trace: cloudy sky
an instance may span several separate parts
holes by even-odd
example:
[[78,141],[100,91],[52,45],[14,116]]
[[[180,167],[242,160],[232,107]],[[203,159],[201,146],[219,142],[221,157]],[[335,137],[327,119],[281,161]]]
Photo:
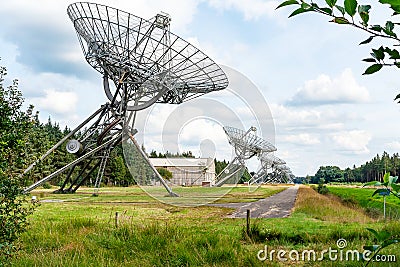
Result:
[[[337,165],[343,168],[361,164],[384,151],[394,153],[400,150],[399,125],[400,106],[393,102],[394,96],[400,92],[400,80],[396,69],[385,69],[371,76],[361,75],[367,66],[360,60],[368,56],[370,47],[361,47],[357,44],[369,36],[350,28],[329,23],[327,18],[312,14],[286,19],[292,8],[275,11],[279,1],[261,0],[146,0],[124,1],[120,0],[97,1],[129,12],[141,17],[150,18],[162,10],[172,16],[171,30],[201,49],[225,70],[231,83],[227,90],[212,93],[180,106],[156,105],[138,115],[139,140],[149,150],[192,150],[196,156],[214,156],[230,160],[233,153],[220,126],[229,125],[247,130],[252,124],[258,128],[257,134],[274,143],[278,150],[275,154],[285,160],[296,176],[314,175],[320,165]],[[8,85],[13,78],[18,78],[27,103],[32,103],[39,111],[44,122],[50,114],[53,121],[72,127],[77,125],[106,101],[101,85],[101,75],[91,68],[84,60],[73,26],[66,13],[67,6],[75,1],[64,0],[52,1],[13,0],[0,2],[0,64],[8,68]],[[390,10],[373,8],[371,18],[372,23],[384,23]],[[376,39],[371,45],[378,47],[380,43]],[[258,168],[253,161],[249,168]]]

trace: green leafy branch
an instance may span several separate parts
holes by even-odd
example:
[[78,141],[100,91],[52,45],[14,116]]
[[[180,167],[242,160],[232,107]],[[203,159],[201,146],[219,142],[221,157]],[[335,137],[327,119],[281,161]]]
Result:
[[[388,20],[384,25],[371,25],[369,24],[371,5],[362,5],[358,4],[357,0],[344,0],[342,5],[337,4],[337,0],[326,0],[323,7],[312,1],[308,2],[301,0],[288,0],[280,4],[277,8],[294,5],[298,7],[289,15],[289,18],[307,12],[315,12],[327,16],[331,18],[330,22],[338,24],[351,26],[366,32],[371,36],[359,44],[362,45],[367,44],[376,38],[384,38],[395,42],[394,46],[400,46],[400,40],[395,32],[395,26],[399,25],[400,23]],[[400,54],[398,50],[394,48],[384,47],[382,46],[377,49],[372,49],[371,57],[362,60],[371,64],[365,71],[363,74],[368,75],[376,72],[382,69],[383,66],[394,66],[400,68]],[[389,4],[391,9],[393,10],[393,15],[400,15],[400,2],[397,0],[380,0],[380,4]],[[400,101],[400,93],[395,99]]]
[[377,231],[373,229],[369,228],[366,229],[373,234],[377,240],[379,244],[364,246],[362,247],[366,250],[373,252],[372,256],[365,266],[368,266],[371,261],[377,256],[382,249],[389,246],[390,245],[395,244],[400,242],[400,239],[399,239],[395,237],[389,232],[384,230],[380,231]]
[[383,188],[376,189],[373,194],[372,196],[377,195],[375,194],[387,193],[393,195],[398,198],[400,199],[400,184],[397,184],[398,176],[390,176],[390,173],[385,173],[384,177],[383,178],[383,183],[382,183],[378,181],[372,181],[367,183],[363,185],[363,187],[368,186],[383,186]]
[[[383,230],[379,231],[369,228],[366,229],[373,234],[379,243],[374,245],[364,246],[364,249],[371,251],[373,253],[372,256],[365,266],[368,266],[372,259],[374,259],[382,249],[390,245],[395,244],[400,242],[400,238],[393,236],[390,232]],[[378,181],[374,181],[364,184],[363,187],[368,186],[382,186],[384,187],[375,190],[372,196],[378,194],[382,194],[393,195],[400,199],[400,185],[396,183],[398,179],[398,176],[390,176],[390,173],[385,173],[383,179],[383,183]]]

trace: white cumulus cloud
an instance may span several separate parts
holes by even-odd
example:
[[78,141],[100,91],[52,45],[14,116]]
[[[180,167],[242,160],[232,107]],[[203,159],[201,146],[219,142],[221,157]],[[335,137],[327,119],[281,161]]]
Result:
[[301,145],[312,145],[319,144],[320,142],[320,140],[314,135],[313,135],[306,133],[302,133],[300,134],[292,135],[288,135],[283,138],[286,142],[288,142]]
[[78,95],[74,92],[67,92],[57,91],[52,89],[45,90],[45,97],[40,97],[32,98],[31,100],[34,104],[36,106],[41,110],[45,110],[54,112],[60,114],[67,114],[72,113],[75,111],[78,100]]
[[279,1],[269,0],[271,1],[255,0],[249,0],[245,1],[239,0],[208,0],[209,4],[213,7],[219,9],[234,9],[238,10],[243,13],[246,20],[250,20],[257,19],[265,15],[269,17],[276,15],[275,8],[279,5]]
[[386,142],[385,146],[390,149],[396,150],[400,150],[400,142],[398,141],[395,141],[387,143]]
[[344,131],[332,134],[332,139],[339,149],[347,153],[362,154],[369,153],[368,144],[371,139],[371,134],[366,131],[362,130],[352,130],[350,131]]
[[341,103],[347,103],[368,102],[370,99],[370,95],[368,91],[365,87],[359,85],[353,76],[351,69],[347,68],[337,77],[333,78],[323,73],[313,80],[306,81],[302,87],[298,89],[295,95],[289,100],[289,104],[294,105],[317,105]]

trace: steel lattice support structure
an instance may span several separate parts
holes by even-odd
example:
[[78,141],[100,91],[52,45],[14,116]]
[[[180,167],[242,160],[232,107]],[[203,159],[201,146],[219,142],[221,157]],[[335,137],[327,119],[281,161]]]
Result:
[[290,169],[290,168],[285,165],[278,165],[273,168],[273,171],[265,176],[264,181],[266,183],[293,183],[293,175]]
[[229,143],[234,147],[235,153],[235,157],[216,178],[215,186],[221,186],[236,175],[236,177],[232,183],[237,183],[241,176],[244,170],[245,166],[245,161],[255,156],[260,156],[261,154],[276,151],[276,148],[269,142],[257,136],[251,132],[257,131],[255,127],[251,127],[247,132],[233,127],[225,126],[223,128],[228,138]]
[[[136,111],[142,110],[156,103],[179,104],[207,93],[223,89],[228,86],[228,80],[225,74],[217,64],[197,48],[176,35],[170,32],[170,18],[168,14],[161,13],[148,20],[136,16],[118,9],[94,3],[78,2],[68,6],[67,13],[75,28],[86,61],[103,76],[103,89],[110,102],[105,104],[40,158],[26,169],[24,175],[28,172],[39,162],[47,157],[56,149],[68,140],[67,151],[76,155],[76,159],[25,189],[28,192],[69,169],[67,177],[58,191],[64,193],[75,192],[88,178],[96,170],[95,190],[98,190],[110,152],[115,146],[127,140],[138,150],[170,195],[174,195],[171,189],[149,162],[146,155],[137,144],[133,136],[137,132],[134,128]],[[77,140],[71,139],[78,131],[82,133]]]
[[269,170],[282,165],[286,164],[287,163],[283,160],[269,153],[264,153],[259,156],[260,163],[261,161],[261,166],[259,170],[255,173],[249,181],[249,185],[265,183],[268,176]]

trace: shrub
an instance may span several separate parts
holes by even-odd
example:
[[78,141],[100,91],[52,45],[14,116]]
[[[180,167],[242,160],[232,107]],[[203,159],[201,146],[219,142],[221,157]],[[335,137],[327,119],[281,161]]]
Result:
[[317,192],[321,194],[325,195],[329,193],[329,190],[325,185],[319,184],[317,188]]
[[47,182],[45,183],[41,186],[45,189],[51,189],[52,187],[50,183]]
[[158,173],[164,178],[164,179],[169,180],[172,178],[172,172],[171,172],[165,168],[157,168]]
[[20,234],[26,230],[27,222],[27,216],[33,212],[34,205],[27,205],[28,201],[25,195],[22,195],[22,191],[17,180],[9,177],[0,172],[0,266],[2,266],[2,262],[6,262],[12,255],[16,248],[14,243]]

